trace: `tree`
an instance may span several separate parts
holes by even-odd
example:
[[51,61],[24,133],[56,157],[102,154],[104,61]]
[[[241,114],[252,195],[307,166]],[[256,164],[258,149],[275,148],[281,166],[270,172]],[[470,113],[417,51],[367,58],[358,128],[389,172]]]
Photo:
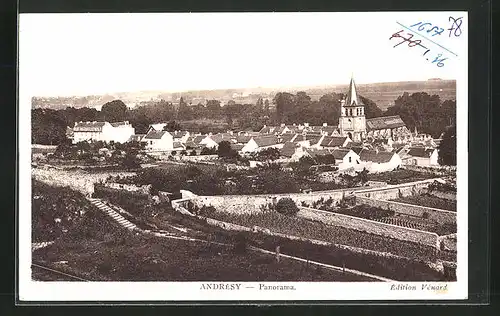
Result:
[[278,212],[285,215],[295,215],[298,213],[299,209],[294,201],[290,198],[281,198],[276,204],[275,208],[277,212]]
[[181,125],[175,121],[170,121],[164,126],[163,131],[174,132],[174,131],[178,131],[182,129]]
[[261,151],[257,153],[257,159],[261,161],[275,160],[279,158],[280,156],[280,151],[276,148],[266,148],[268,149],[261,150]]
[[206,109],[207,111],[207,117],[212,119],[221,117],[221,110],[220,101],[216,100],[211,100],[207,101]]
[[383,111],[377,106],[375,102],[369,99],[362,96],[359,97],[364,104],[365,117],[369,119],[370,118],[379,117],[383,115]]
[[331,154],[326,154],[322,155],[316,155],[315,159],[314,159],[318,164],[327,165],[331,164],[335,164],[335,157]]
[[32,144],[54,145],[63,142],[66,138],[66,124],[64,118],[60,115],[61,112],[49,109],[33,109],[32,112]]
[[183,97],[181,97],[179,102],[179,106],[178,111],[177,118],[181,120],[191,120],[193,117],[193,115],[191,107],[187,105],[188,104],[184,101]]
[[200,153],[200,155],[212,155],[217,154],[217,150],[213,148],[203,147]]
[[218,145],[217,151],[217,155],[220,157],[231,158],[235,157],[238,155],[236,151],[232,148],[230,142],[226,141],[221,141]]
[[456,166],[456,125],[447,130],[444,134],[440,144],[438,148],[438,161],[440,165],[449,165]]
[[105,103],[102,107],[101,109],[101,113],[104,120],[110,122],[115,122],[122,121],[126,120],[127,116],[127,107],[122,100],[113,100],[113,101]]
[[405,92],[395,100],[395,105],[388,108],[384,114],[385,116],[394,115],[399,115],[409,129],[413,131],[415,127],[421,132],[430,134],[434,137],[438,137],[445,129],[453,123],[456,116],[455,106],[454,101],[445,101],[442,105],[438,95],[430,95],[424,92],[420,92],[411,94]]
[[312,166],[316,164],[315,160],[309,156],[304,156],[299,159],[299,161],[294,163],[290,164],[293,170],[296,174],[297,175],[301,177],[306,177],[310,175],[311,173],[310,171]]
[[136,155],[135,155],[132,153],[126,153],[126,154],[122,161],[122,166],[129,170],[140,168],[140,162]]
[[362,169],[364,170],[356,172],[357,182],[358,180],[361,184],[365,184],[368,180],[368,170],[365,168]]
[[286,92],[278,92],[273,99],[273,103],[275,104],[277,117],[278,122],[285,123],[289,123],[289,117],[294,107],[295,102],[294,95]]

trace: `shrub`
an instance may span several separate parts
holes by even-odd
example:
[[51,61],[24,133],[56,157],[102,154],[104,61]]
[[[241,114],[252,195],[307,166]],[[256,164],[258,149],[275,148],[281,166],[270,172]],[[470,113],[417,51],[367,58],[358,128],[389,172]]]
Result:
[[290,198],[282,198],[277,202],[276,207],[276,211],[282,214],[287,215],[296,215],[299,210],[299,209],[294,201]]
[[422,216],[424,219],[428,219],[429,217],[429,213],[425,212],[422,214]]

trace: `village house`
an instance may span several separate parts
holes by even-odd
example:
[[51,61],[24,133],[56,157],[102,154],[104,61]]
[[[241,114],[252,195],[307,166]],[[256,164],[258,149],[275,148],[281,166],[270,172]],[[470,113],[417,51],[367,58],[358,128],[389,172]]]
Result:
[[145,135],[146,137],[146,134],[134,134],[136,135],[131,135],[130,139],[128,140],[131,141],[141,142]]
[[236,136],[230,133],[219,133],[214,135],[210,134],[208,135],[200,141],[200,144],[203,145],[208,148],[213,148],[217,149],[220,142],[225,141],[227,141],[231,143],[235,137]]
[[389,152],[373,150],[364,149],[360,151],[359,155],[361,163],[361,167],[365,168],[371,173],[383,172],[390,171],[394,170],[398,168],[402,165],[402,161],[400,157],[397,153],[393,152]]
[[166,131],[158,131],[153,129],[141,140],[146,143],[146,150],[155,151],[167,151],[174,150],[174,144],[172,135]]
[[158,123],[154,124],[150,124],[148,130],[147,129],[146,134],[150,132],[151,130],[162,131],[167,124],[168,123]]
[[251,153],[260,151],[269,148],[278,148],[276,149],[283,148],[284,144],[278,140],[280,139],[275,135],[266,135],[264,136],[252,137],[244,146],[241,150],[241,152],[246,153]]
[[125,143],[135,134],[135,130],[128,121],[111,123],[107,122],[98,122],[95,121],[91,122],[75,122],[73,129],[73,143],[77,143],[83,141],[97,141]]
[[360,164],[360,157],[357,153],[350,149],[347,149],[342,148],[338,149],[335,149],[331,151],[332,154],[335,158],[335,162],[337,166],[338,164],[339,170],[343,170],[351,168],[357,168]]
[[190,134],[188,131],[175,131],[171,132],[172,136],[173,136],[174,142],[180,142],[184,144],[186,143],[189,138]]
[[321,140],[316,146],[316,147],[320,149],[329,148],[337,148],[346,147],[351,141],[348,137],[336,136],[323,136]]
[[205,147],[201,142],[206,136],[207,135],[197,135],[193,136],[189,136],[185,143],[186,148],[191,149],[199,149]]
[[438,150],[434,148],[416,147],[412,147],[407,151],[406,156],[403,160],[404,164],[408,165],[427,166],[434,166],[438,165]]

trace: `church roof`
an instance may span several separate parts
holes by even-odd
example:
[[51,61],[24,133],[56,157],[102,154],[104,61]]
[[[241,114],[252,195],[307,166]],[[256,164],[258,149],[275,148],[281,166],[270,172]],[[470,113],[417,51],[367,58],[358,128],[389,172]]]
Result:
[[406,126],[406,125],[399,115],[395,115],[397,116],[389,116],[379,117],[368,119],[366,119],[366,126],[368,131],[374,130],[387,129],[391,129]]
[[355,83],[353,78],[352,77],[349,85],[349,89],[345,100],[345,105],[343,106],[355,106],[364,105],[357,93],[357,91]]

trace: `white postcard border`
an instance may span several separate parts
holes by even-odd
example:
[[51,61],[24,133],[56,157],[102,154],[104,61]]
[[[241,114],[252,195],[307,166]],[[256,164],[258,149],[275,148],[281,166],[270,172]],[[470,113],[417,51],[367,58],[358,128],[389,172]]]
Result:
[[[242,290],[200,290],[202,284],[219,282],[40,282],[31,280],[31,160],[31,100],[30,85],[37,84],[30,81],[29,70],[22,67],[23,56],[32,52],[23,51],[22,41],[19,46],[19,160],[19,227],[18,234],[19,252],[18,263],[19,301],[189,301],[284,300],[431,300],[466,299],[468,295],[468,211],[468,153],[467,149],[468,135],[468,91],[467,48],[460,57],[461,71],[457,71],[456,83],[457,99],[457,222],[458,229],[457,282],[399,282],[395,283],[369,282],[242,282]],[[296,290],[259,290],[260,284],[271,285],[293,285]],[[420,289],[426,284],[440,284],[448,286],[446,291],[424,290]],[[416,290],[390,290],[394,284],[416,286]],[[467,25],[467,12],[460,12],[464,17],[464,25]],[[24,19],[25,15],[21,15],[20,24]],[[467,43],[467,32],[465,32],[465,43]],[[231,284],[236,282],[222,282],[226,284]]]

